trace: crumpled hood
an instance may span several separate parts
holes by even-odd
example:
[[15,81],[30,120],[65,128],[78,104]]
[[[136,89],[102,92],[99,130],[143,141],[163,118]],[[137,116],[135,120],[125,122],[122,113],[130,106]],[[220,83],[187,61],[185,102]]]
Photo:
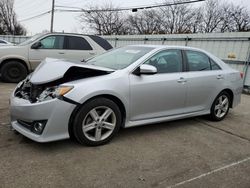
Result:
[[32,84],[39,85],[52,82],[57,80],[62,79],[66,76],[70,78],[68,78],[68,80],[72,79],[70,77],[76,77],[76,76],[80,78],[89,77],[88,75],[78,75],[81,74],[88,74],[92,76],[97,75],[102,75],[106,73],[110,73],[115,71],[112,69],[105,68],[92,65],[85,64],[80,62],[72,62],[64,60],[60,60],[51,58],[46,58],[35,70],[32,74],[29,80]]

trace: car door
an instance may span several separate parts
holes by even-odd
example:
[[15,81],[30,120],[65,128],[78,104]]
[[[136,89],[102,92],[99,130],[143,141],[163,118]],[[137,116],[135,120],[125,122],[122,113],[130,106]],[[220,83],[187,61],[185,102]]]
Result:
[[185,52],[186,56],[186,60],[188,69],[188,72],[186,76],[187,82],[187,99],[186,106],[189,112],[193,112],[200,111],[210,108],[211,104],[216,96],[218,95],[221,90],[223,83],[224,77],[222,69],[210,58],[204,53],[198,51],[186,50]]
[[91,47],[91,45],[86,39],[81,36],[66,36],[65,41],[66,41],[66,45],[67,55],[66,54],[67,59],[75,60],[79,61],[83,61],[90,57],[94,55],[96,55],[96,51],[92,45]]
[[64,59],[66,51],[62,48],[64,48],[64,36],[62,35],[50,35],[45,37],[40,40],[41,46],[36,49],[33,49],[31,44],[31,46],[29,52],[29,60],[31,64],[32,69],[35,69],[41,61],[48,57],[60,59]]
[[181,50],[164,50],[159,52],[146,61],[145,64],[154,65],[157,69],[157,74],[151,75],[136,75],[132,73],[129,77],[130,81],[130,120],[133,121],[161,117],[174,115],[184,113],[183,108],[185,107],[186,93],[186,83],[184,77],[186,73],[183,70],[183,61],[182,54]]

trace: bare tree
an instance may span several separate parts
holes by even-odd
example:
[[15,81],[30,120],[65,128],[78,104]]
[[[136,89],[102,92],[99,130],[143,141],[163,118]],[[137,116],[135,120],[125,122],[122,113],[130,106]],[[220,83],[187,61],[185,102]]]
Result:
[[203,13],[203,22],[202,26],[203,28],[203,32],[208,33],[213,32],[218,30],[221,23],[223,19],[223,11],[221,6],[218,0],[210,0],[206,1],[204,6],[200,8]]
[[250,27],[249,29],[250,23],[250,18],[249,13],[248,13],[246,8],[242,6],[232,6],[231,11],[231,15],[233,22],[233,23],[235,26],[235,31],[240,31],[238,32],[245,31],[249,31]]
[[103,6],[100,6],[90,7],[93,11],[88,12],[84,12],[80,17],[80,21],[84,23],[88,23],[89,25],[97,34],[102,35],[122,34],[123,34],[127,33],[125,27],[124,29],[125,21],[122,16],[121,12],[115,11],[111,11],[115,9],[115,8],[111,3]]
[[240,5],[236,6],[232,4],[224,3],[221,8],[222,16],[222,20],[218,27],[219,28],[221,32],[232,32],[249,31],[250,21],[250,17],[248,13],[246,8]]
[[190,29],[191,33],[198,33],[203,32],[203,26],[202,28],[203,22],[203,15],[202,11],[200,7],[197,8],[191,9],[190,10],[190,11],[192,14],[193,15],[190,21],[191,22]]
[[[159,10],[161,10],[161,16],[163,19],[162,25],[165,33],[171,33],[169,34],[178,33],[190,33],[191,31],[192,22],[191,21],[194,16],[193,12],[189,10],[191,10],[190,6],[182,5],[174,5],[170,6],[163,7]],[[176,1],[177,2],[180,0]]]
[[26,30],[25,29],[21,24],[17,22],[16,15],[13,7],[14,3],[14,0],[0,0],[0,33],[3,34],[7,34],[22,35],[26,34]]
[[144,34],[156,34],[161,32],[161,22],[162,22],[161,18],[159,14],[160,13],[155,10],[144,10],[144,11],[137,13],[133,14],[135,15],[130,15],[128,18],[128,22],[131,28],[131,31],[129,31],[133,33]]
[[[178,5],[166,6],[159,8],[139,11],[133,14],[129,14],[128,12],[113,11],[116,9],[112,4],[90,8],[91,12],[86,12],[81,15],[81,21],[86,24],[86,23],[97,33],[101,35],[122,34],[154,34],[193,33],[200,33],[223,32],[246,31],[250,31],[250,16],[248,10],[244,7],[239,5],[239,6],[216,0],[207,0],[199,7],[193,8],[189,5]],[[171,0],[174,2],[180,2],[183,0]],[[169,0],[166,2],[169,3]]]
[[222,5],[222,19],[221,23],[219,27],[220,28],[220,32],[231,32],[235,30],[235,27],[233,23],[232,16],[232,5],[225,3],[226,4]]

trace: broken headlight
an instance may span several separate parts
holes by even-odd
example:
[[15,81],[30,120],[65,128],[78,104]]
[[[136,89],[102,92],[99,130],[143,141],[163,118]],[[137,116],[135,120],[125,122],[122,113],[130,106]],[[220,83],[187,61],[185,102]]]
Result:
[[63,96],[71,90],[73,89],[73,86],[57,86],[55,87],[50,87],[45,89],[37,98],[37,102],[40,102],[49,100]]

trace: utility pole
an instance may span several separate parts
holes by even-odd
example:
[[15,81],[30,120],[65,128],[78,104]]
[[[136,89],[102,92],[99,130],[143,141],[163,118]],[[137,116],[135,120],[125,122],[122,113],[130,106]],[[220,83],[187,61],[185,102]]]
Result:
[[54,10],[55,4],[55,0],[52,0],[52,4],[51,17],[51,25],[50,32],[53,32],[54,16]]

